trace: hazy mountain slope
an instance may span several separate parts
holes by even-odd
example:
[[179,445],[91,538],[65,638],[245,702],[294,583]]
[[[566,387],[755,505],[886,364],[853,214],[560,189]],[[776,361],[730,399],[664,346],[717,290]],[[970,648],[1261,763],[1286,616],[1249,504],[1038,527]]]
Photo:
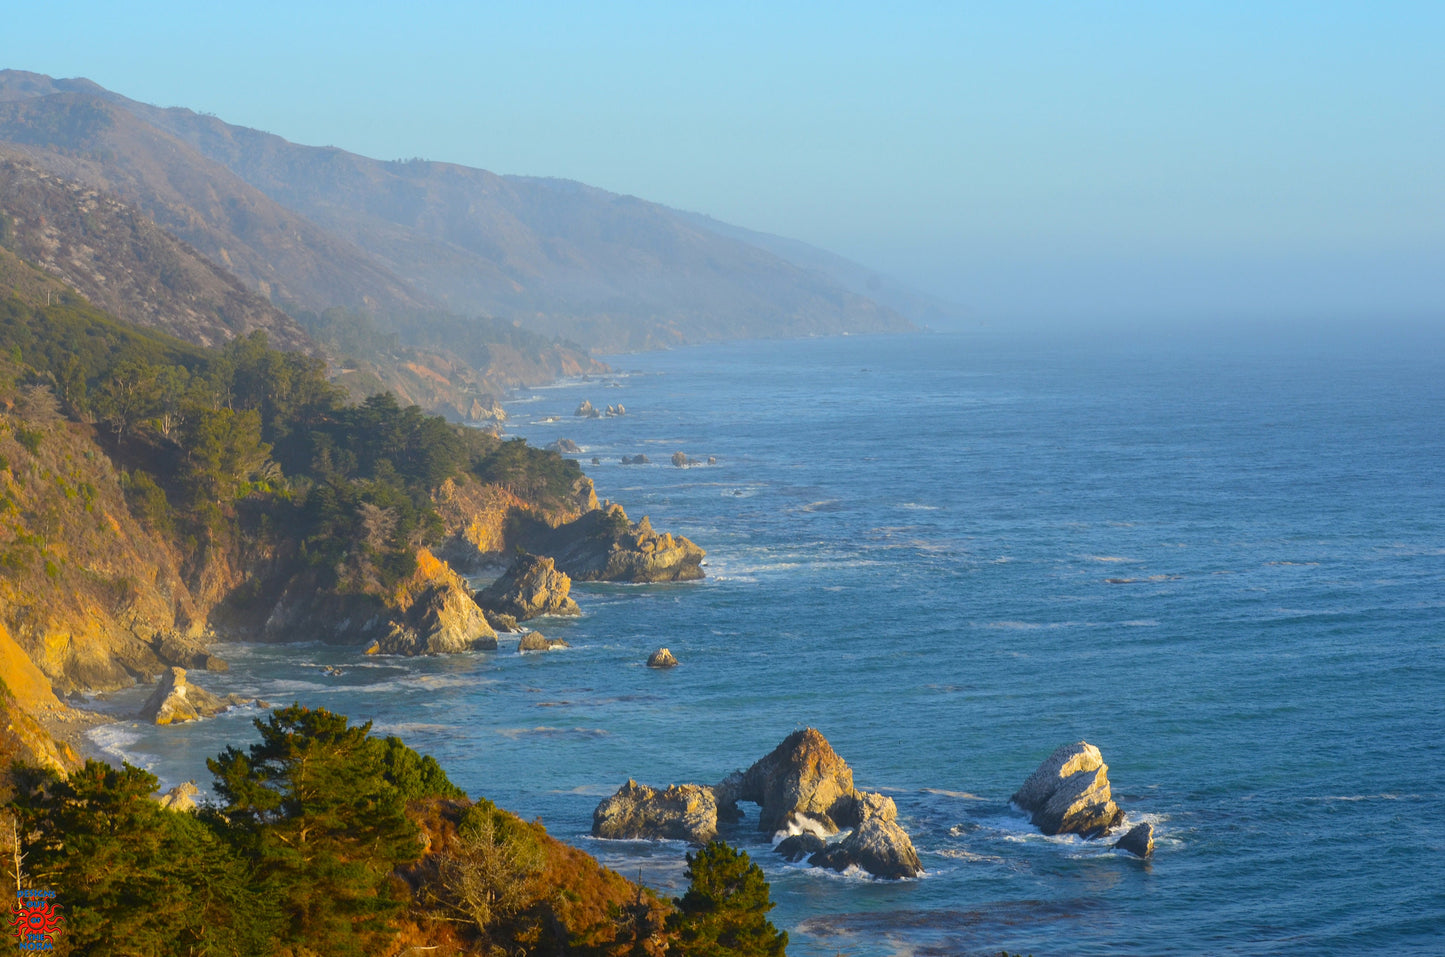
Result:
[[312,351],[316,346],[292,318],[250,292],[234,277],[161,229],[143,214],[94,189],[47,173],[0,149],[0,245],[80,291],[87,299],[118,318],[141,326],[159,329],[200,345],[215,345],[256,330],[263,330],[277,348]]
[[[175,140],[231,171],[271,199],[331,233],[346,248],[368,252],[372,263],[453,312],[494,314],[603,348],[634,348],[724,338],[907,329],[905,317],[817,269],[801,267],[755,244],[699,226],[664,206],[566,181],[499,175],[446,163],[376,161],[334,148],[307,147],[182,109],[161,109],[132,101],[82,80],[59,80],[11,71],[0,73],[0,100],[39,104],[67,97],[99,97],[153,129],[161,140]],[[0,126],[0,137],[36,136],[14,122]],[[237,268],[248,283],[273,282],[258,269]],[[391,312],[383,297],[374,297],[373,312]],[[285,291],[294,298],[301,286],[293,276]],[[56,131],[45,142],[58,146],[65,138]],[[312,295],[306,307],[320,306]]]
[[245,284],[282,307],[322,309],[333,306],[380,310],[424,308],[433,305],[361,250],[276,203],[229,170],[118,105],[86,92],[63,92],[25,99],[0,99],[0,140],[52,173],[103,190],[136,207],[213,260],[233,271]]
[[756,246],[695,227],[664,206],[566,181],[497,175],[457,165],[419,161],[381,162],[333,148],[307,147],[180,109],[161,110],[135,105],[138,113],[232,170],[272,198],[370,252],[451,310],[512,316],[595,345],[628,348],[708,339],[906,328],[903,318],[819,274],[812,274]]
[[960,318],[967,312],[964,306],[921,293],[891,277],[836,254],[801,241],[728,224],[701,213],[674,211],[676,215],[700,229],[738,240],[765,250],[797,266],[823,274],[856,294],[866,296],[917,323],[928,323]]

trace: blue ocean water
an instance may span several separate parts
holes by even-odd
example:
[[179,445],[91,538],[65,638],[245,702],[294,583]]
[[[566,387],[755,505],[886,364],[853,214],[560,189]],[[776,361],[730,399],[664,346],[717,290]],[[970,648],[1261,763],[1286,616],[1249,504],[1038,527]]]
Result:
[[[596,841],[587,836],[593,807],[630,777],[652,784],[714,781],[762,756],[796,727],[817,726],[853,767],[858,786],[891,794],[928,870],[920,881],[881,883],[781,863],[751,817],[727,836],[765,867],[792,954],[1440,954],[1445,924],[1445,362],[1438,337],[1057,336],[979,333],[717,345],[613,359],[619,374],[522,392],[508,430],[540,444],[571,437],[601,494],[708,549],[706,582],[663,586],[577,585],[583,618],[536,623],[575,647],[547,654],[490,653],[423,660],[366,660],[324,645],[226,647],[233,671],[209,679],[213,688],[335,708],[436,755],[459,785],[528,817],[669,896],[682,892],[684,845]],[[1083,738],[1101,747],[1128,821],[1153,821],[1159,848],[1147,864],[1095,843],[1041,837],[1006,799],[1054,746]],[[250,714],[236,713],[190,727],[105,727],[97,738],[171,781],[205,777],[204,757],[250,736]],[[586,421],[571,414],[581,400],[626,404],[627,416]],[[642,667],[647,653],[666,644],[684,663],[668,673]],[[673,468],[676,450],[716,465]],[[641,453],[655,464],[622,467],[619,457]]]

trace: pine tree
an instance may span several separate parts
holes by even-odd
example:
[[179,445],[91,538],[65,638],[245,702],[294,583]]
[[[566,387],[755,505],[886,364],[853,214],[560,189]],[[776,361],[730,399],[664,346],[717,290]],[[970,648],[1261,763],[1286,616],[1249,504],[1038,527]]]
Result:
[[233,747],[207,763],[217,778],[216,789],[227,802],[223,814],[250,834],[248,850],[274,889],[291,923],[286,938],[333,955],[364,954],[378,941],[386,919],[403,905],[386,894],[386,878],[397,865],[417,860],[421,853],[416,827],[405,815],[405,796],[388,777],[387,744],[368,736],[371,723],[349,728],[346,716],[294,706],[273,711],[268,721],[255,721],[263,740],[244,753]]
[[65,916],[57,946],[63,952],[103,955],[268,955],[279,912],[254,881],[250,868],[206,821],[192,814],[164,810],[150,797],[158,782],[150,773],[126,764],[120,770],[91,760],[65,780],[46,769],[25,769],[19,773],[16,805],[28,834],[30,877],[39,886],[57,889]]
[[687,856],[690,887],[683,897],[673,901],[678,909],[669,922],[677,933],[681,953],[687,957],[780,957],[785,953],[787,934],[776,929],[765,916],[773,907],[769,886],[760,868],[751,862],[747,854],[719,841],[712,841],[696,854]]

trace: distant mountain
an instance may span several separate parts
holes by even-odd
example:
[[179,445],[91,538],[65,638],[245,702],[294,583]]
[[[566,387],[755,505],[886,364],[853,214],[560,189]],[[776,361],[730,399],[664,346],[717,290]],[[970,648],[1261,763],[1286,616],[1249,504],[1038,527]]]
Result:
[[[187,144],[148,123],[111,100],[83,90],[61,91],[38,97],[15,99],[9,71],[0,74],[0,142],[56,175],[100,189],[137,208],[214,261],[235,273],[247,286],[286,310],[337,306],[382,311],[435,307],[435,303],[408,287],[365,252],[280,205],[219,164],[203,156]],[[99,90],[84,80],[76,83]]]
[[59,80],[5,70],[0,73],[0,140],[7,140],[58,172],[119,192],[288,310],[341,306],[369,311],[383,320],[436,306],[453,313],[493,315],[602,349],[634,349],[717,339],[904,330],[911,326],[905,315],[868,294],[870,274],[843,259],[646,202],[567,181],[509,176],[444,163],[377,161],[333,148],[306,147],[183,109],[163,109],[134,102],[83,80]]
[[[9,293],[35,305],[60,301],[71,288],[117,318],[137,326],[160,330],[197,345],[214,346],[254,331],[264,331],[273,347],[325,355],[337,380],[358,397],[389,390],[402,402],[462,420],[496,419],[502,414],[498,401],[509,387],[604,369],[579,348],[495,321],[421,312],[409,316],[409,342],[396,333],[378,330],[366,315],[335,308],[319,315],[299,310],[296,319],[246,288],[236,277],[157,225],[152,219],[105,192],[39,169],[23,156],[0,147],[0,298]],[[54,281],[39,284],[29,262]]]

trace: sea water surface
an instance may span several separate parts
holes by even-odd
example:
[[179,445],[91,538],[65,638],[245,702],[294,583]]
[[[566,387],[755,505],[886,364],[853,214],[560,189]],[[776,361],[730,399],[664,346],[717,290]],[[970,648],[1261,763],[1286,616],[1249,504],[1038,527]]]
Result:
[[[499,652],[428,659],[362,659],[350,647],[237,645],[222,648],[233,670],[203,679],[214,688],[339,710],[435,755],[459,784],[529,818],[669,896],[683,891],[684,844],[598,841],[587,836],[593,807],[625,781],[710,783],[764,755],[794,728],[817,726],[853,768],[858,786],[892,795],[928,873],[918,881],[879,882],[782,863],[751,814],[726,835],[766,869],[791,954],[1441,954],[1445,912],[1445,368],[1438,338],[1322,338],[1004,336],[981,333],[716,345],[611,359],[619,374],[524,391],[509,406],[509,432],[539,444],[570,437],[600,494],[707,548],[706,581],[675,586],[575,585],[583,617],[533,623],[572,649],[524,656],[505,638]],[[1095,842],[1041,836],[1007,798],[1056,745],[1083,739],[1100,746],[1127,822],[1153,821],[1158,851],[1145,863]],[[195,725],[158,728],[123,723],[98,730],[99,741],[171,781],[206,777],[204,757],[254,737],[245,710]],[[627,406],[624,417],[581,420],[571,414],[581,400]],[[668,673],[644,668],[646,654],[665,644],[683,663]],[[715,464],[673,468],[674,451]],[[623,467],[619,457],[641,453],[654,464]]]

